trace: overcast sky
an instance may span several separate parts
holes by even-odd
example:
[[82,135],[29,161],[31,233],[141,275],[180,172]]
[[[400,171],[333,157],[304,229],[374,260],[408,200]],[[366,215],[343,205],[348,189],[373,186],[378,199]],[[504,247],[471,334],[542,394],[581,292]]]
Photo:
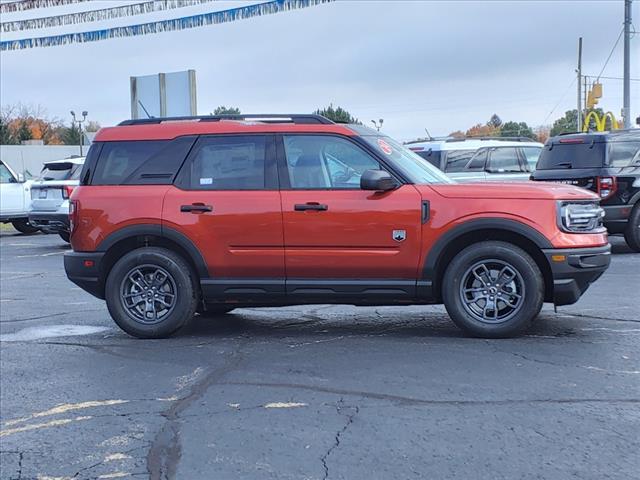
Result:
[[[130,116],[129,76],[196,69],[199,114],[207,114],[220,104],[238,106],[244,112],[308,112],[331,103],[345,107],[363,122],[383,117],[386,133],[404,140],[423,135],[426,126],[432,135],[441,135],[485,121],[495,112],[504,120],[525,121],[533,126],[550,123],[576,104],[575,72],[578,36],[584,37],[583,72],[598,75],[623,25],[624,0],[586,1],[382,1],[346,0],[306,9],[184,31],[90,43],[1,53],[0,93],[2,105],[20,102],[44,106],[49,115],[69,120],[69,110],[89,110],[90,118],[108,126]],[[220,1],[214,3],[122,19],[2,35],[2,40],[126,25],[229,8],[257,1]],[[94,0],[85,4],[2,15],[3,21],[134,3],[130,0]],[[622,81],[603,79],[604,95],[600,105],[619,116],[622,100]],[[622,77],[622,40],[602,75]],[[640,79],[640,33],[632,41],[632,78]],[[640,82],[631,82],[632,119],[640,115]],[[640,0],[633,4],[633,21],[640,32]]]

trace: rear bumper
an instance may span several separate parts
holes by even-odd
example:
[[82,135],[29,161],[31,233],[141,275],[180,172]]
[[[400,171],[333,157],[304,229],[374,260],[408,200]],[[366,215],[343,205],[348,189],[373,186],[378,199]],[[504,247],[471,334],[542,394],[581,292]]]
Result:
[[607,245],[600,247],[561,249],[547,249],[543,250],[551,268],[553,279],[553,300],[556,305],[566,305],[575,303],[593,282],[599,278],[609,266],[611,258],[611,245]]
[[105,252],[67,252],[64,256],[64,265],[67,276],[70,280],[84,290],[101,299],[104,299],[104,286],[100,275],[101,269],[101,262]]
[[630,215],[634,205],[623,204],[625,205],[601,205],[605,212],[604,225],[610,233],[622,233],[626,227]]
[[47,233],[57,233],[63,231],[69,231],[69,219],[68,214],[53,212],[31,211],[33,212],[29,212],[29,223],[35,227]]

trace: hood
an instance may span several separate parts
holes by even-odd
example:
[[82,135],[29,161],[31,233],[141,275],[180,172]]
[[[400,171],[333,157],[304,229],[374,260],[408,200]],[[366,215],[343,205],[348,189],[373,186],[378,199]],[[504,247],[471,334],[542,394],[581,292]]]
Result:
[[[584,189],[569,185],[533,181],[529,182],[505,182],[442,184],[433,184],[428,187],[447,198],[519,199],[525,199],[572,200],[589,200],[600,199],[597,195]],[[416,186],[420,189],[426,186]]]

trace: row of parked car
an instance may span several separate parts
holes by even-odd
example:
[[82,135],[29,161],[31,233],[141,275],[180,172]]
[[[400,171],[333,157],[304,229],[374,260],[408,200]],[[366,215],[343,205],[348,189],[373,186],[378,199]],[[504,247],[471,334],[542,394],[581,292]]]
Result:
[[84,161],[84,156],[46,162],[37,179],[25,179],[24,174],[18,174],[7,164],[0,160],[0,222],[12,224],[16,230],[26,234],[30,234],[38,232],[58,234],[64,241],[69,242],[69,198],[73,190],[77,186]]
[[498,137],[488,137],[469,139],[449,138],[425,142],[409,142],[408,148],[458,181],[547,181],[575,185],[598,193],[605,213],[604,223],[610,234],[624,234],[627,243],[635,252],[640,252],[640,208],[633,209],[640,201],[640,129],[623,131],[599,132],[563,135],[550,139],[543,145],[525,137],[502,138]]

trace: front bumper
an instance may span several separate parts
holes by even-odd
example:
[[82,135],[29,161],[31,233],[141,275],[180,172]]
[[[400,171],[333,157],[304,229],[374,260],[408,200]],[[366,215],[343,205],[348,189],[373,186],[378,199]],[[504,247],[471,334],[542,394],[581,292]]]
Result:
[[611,258],[611,246],[608,244],[601,247],[558,249],[544,249],[543,251],[549,263],[553,279],[553,300],[556,305],[566,305],[575,303],[593,282],[599,278],[609,266]]
[[31,211],[33,212],[29,212],[29,222],[30,224],[46,233],[50,233],[69,232],[69,218],[68,214],[53,212]]
[[101,299],[104,299],[104,286],[101,274],[101,262],[105,252],[67,252],[64,256],[64,265],[67,276],[70,280],[84,290]]

